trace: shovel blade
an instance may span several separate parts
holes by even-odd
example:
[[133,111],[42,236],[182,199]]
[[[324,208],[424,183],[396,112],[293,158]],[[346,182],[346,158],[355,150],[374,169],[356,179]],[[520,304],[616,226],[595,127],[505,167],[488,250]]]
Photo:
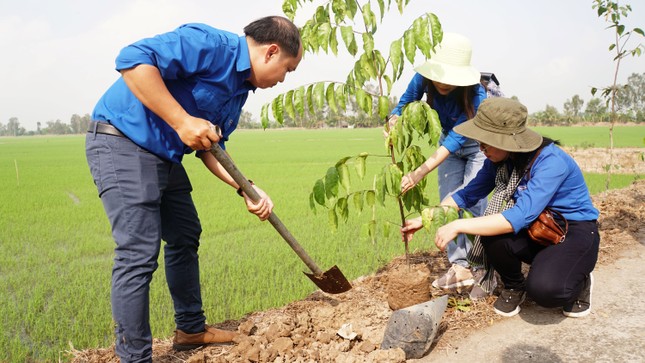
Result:
[[337,294],[345,292],[351,289],[352,287],[350,283],[343,274],[337,266],[333,266],[333,267],[319,275],[312,274],[304,272],[304,274],[308,277],[324,292],[332,294]]

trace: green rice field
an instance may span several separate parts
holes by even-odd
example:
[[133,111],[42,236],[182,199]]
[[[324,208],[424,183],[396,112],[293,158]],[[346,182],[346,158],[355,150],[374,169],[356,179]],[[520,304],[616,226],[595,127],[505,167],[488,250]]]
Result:
[[[83,135],[72,136],[0,138],[0,315],[3,331],[0,337],[0,362],[47,361],[67,361],[69,348],[81,349],[111,346],[114,340],[110,306],[110,282],[113,248],[110,228],[85,161]],[[360,232],[368,216],[352,213],[347,224],[341,224],[337,233],[331,233],[325,211],[314,215],[309,208],[309,194],[315,182],[340,158],[364,152],[386,155],[381,129],[333,129],[329,130],[297,130],[239,131],[233,134],[227,148],[240,170],[271,196],[275,206],[274,210],[305,249],[324,271],[336,264],[350,280],[373,272],[393,257],[405,253],[397,233],[372,241]],[[248,213],[242,200],[233,190],[211,175],[193,155],[186,155],[184,163],[194,186],[193,195],[203,227],[200,255],[204,308],[210,323],[239,318],[250,312],[276,307],[306,296],[317,288],[301,273],[308,269],[269,224]],[[151,320],[154,337],[170,337],[174,329],[173,310],[161,265],[155,275],[151,292]],[[608,128],[537,128],[540,133],[562,140],[566,146],[605,147],[608,143]],[[616,127],[616,147],[644,147],[645,127]],[[604,190],[605,175],[585,174],[591,193]],[[613,174],[611,188],[620,188],[630,184],[637,176]],[[437,202],[436,173],[431,173],[427,190],[430,200]],[[416,238],[410,250],[432,248],[428,238]],[[384,214],[396,224],[399,209],[391,202]],[[383,165],[382,159],[368,158],[368,174]]]

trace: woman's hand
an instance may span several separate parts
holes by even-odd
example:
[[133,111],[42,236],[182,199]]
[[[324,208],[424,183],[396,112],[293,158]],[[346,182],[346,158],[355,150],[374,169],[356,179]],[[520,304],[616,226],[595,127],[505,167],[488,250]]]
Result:
[[267,220],[272,212],[273,203],[269,196],[262,190],[258,187],[254,185],[251,185],[260,196],[260,200],[255,203],[244,192],[243,194],[247,207],[248,211],[256,215],[262,221]]
[[390,135],[389,134],[390,130],[394,128],[396,125],[398,119],[398,115],[391,115],[388,119],[387,123],[384,127],[383,134],[385,139],[386,138]]
[[456,220],[439,228],[436,233],[435,238],[435,244],[441,251],[445,251],[446,247],[447,247],[448,243],[452,242],[460,232],[458,228],[460,220]]
[[402,177],[401,184],[401,194],[405,193],[411,189],[417,184],[419,180],[415,180],[416,171],[414,171]]
[[408,220],[405,221],[405,225],[401,229],[402,238],[404,242],[410,242],[415,232],[421,229],[423,226],[421,217],[417,218]]

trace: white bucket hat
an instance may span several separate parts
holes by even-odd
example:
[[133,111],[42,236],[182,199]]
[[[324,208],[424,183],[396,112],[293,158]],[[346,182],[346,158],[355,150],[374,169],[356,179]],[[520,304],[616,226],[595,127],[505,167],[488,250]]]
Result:
[[415,68],[415,71],[430,80],[453,86],[467,86],[479,83],[481,77],[480,72],[471,66],[472,47],[470,40],[462,35],[454,33],[444,33],[441,43],[435,47],[435,52],[431,53],[431,58],[425,63]]

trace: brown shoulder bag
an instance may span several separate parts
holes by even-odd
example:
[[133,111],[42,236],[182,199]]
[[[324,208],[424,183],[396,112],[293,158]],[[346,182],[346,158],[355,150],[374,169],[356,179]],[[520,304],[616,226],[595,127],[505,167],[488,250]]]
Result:
[[[563,242],[568,231],[568,223],[565,217],[559,212],[547,207],[540,214],[536,220],[531,223],[528,229],[529,237],[536,243],[546,246],[557,244]],[[528,179],[530,179],[530,169],[533,163],[541,151],[541,147],[533,157],[527,169]],[[555,219],[554,216],[556,216],[562,220],[564,224],[564,230]]]
[[[546,246],[560,243],[564,241],[568,228],[568,223],[561,213],[549,208],[544,209],[535,221],[531,223],[528,229],[528,233],[531,239],[537,243]],[[564,221],[564,230],[557,222],[554,217],[556,214],[560,219]]]

